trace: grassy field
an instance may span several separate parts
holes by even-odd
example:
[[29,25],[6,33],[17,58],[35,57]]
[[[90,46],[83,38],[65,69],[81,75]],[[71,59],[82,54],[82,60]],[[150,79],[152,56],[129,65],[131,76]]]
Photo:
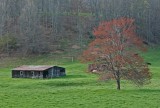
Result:
[[[41,56],[16,59],[18,58],[10,58],[0,61],[0,108],[160,108],[160,56],[159,58],[160,53],[160,49],[151,49],[148,53],[143,55],[147,61],[152,63],[150,68],[153,75],[153,77],[150,84],[144,86],[140,88],[135,86],[135,85],[128,81],[122,81],[122,91],[116,91],[116,85],[115,81],[103,82],[98,81],[98,76],[86,73],[85,72],[87,65],[79,63],[78,61],[71,62],[70,60],[62,59],[55,58],[49,55],[45,56]],[[57,64],[66,68],[67,72],[67,76],[62,78],[48,79],[43,80],[41,79],[11,79],[11,69],[19,65],[23,65],[24,64],[44,64],[46,65]]]

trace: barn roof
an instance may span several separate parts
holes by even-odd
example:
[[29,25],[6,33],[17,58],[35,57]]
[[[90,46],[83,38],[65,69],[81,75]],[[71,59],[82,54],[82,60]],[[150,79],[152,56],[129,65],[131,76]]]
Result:
[[50,68],[54,67],[55,66],[42,65],[35,66],[31,65],[27,66],[29,65],[25,65],[18,67],[13,69],[13,70],[24,71],[44,71]]

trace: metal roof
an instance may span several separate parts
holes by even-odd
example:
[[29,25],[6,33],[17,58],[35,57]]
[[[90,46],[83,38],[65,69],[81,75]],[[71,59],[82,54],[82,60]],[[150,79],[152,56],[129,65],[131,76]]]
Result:
[[33,65],[22,65],[24,66],[20,66],[16,68],[12,69],[12,70],[25,71],[44,71],[53,67],[55,66],[42,65],[35,66]]

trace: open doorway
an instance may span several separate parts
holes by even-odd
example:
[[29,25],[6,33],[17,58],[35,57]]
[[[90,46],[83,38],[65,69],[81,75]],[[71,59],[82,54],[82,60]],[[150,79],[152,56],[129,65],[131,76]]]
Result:
[[43,74],[43,78],[48,78],[48,71],[44,71]]

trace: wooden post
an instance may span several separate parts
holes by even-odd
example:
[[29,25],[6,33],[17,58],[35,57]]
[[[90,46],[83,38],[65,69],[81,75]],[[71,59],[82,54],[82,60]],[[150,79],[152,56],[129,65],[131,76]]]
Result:
[[74,57],[70,57],[72,58],[72,63],[74,61]]
[[32,78],[35,78],[35,75],[33,70],[32,73]]
[[72,56],[73,57],[68,56],[70,57],[64,57],[62,58],[70,59],[71,58],[72,63],[74,61],[74,57]]

